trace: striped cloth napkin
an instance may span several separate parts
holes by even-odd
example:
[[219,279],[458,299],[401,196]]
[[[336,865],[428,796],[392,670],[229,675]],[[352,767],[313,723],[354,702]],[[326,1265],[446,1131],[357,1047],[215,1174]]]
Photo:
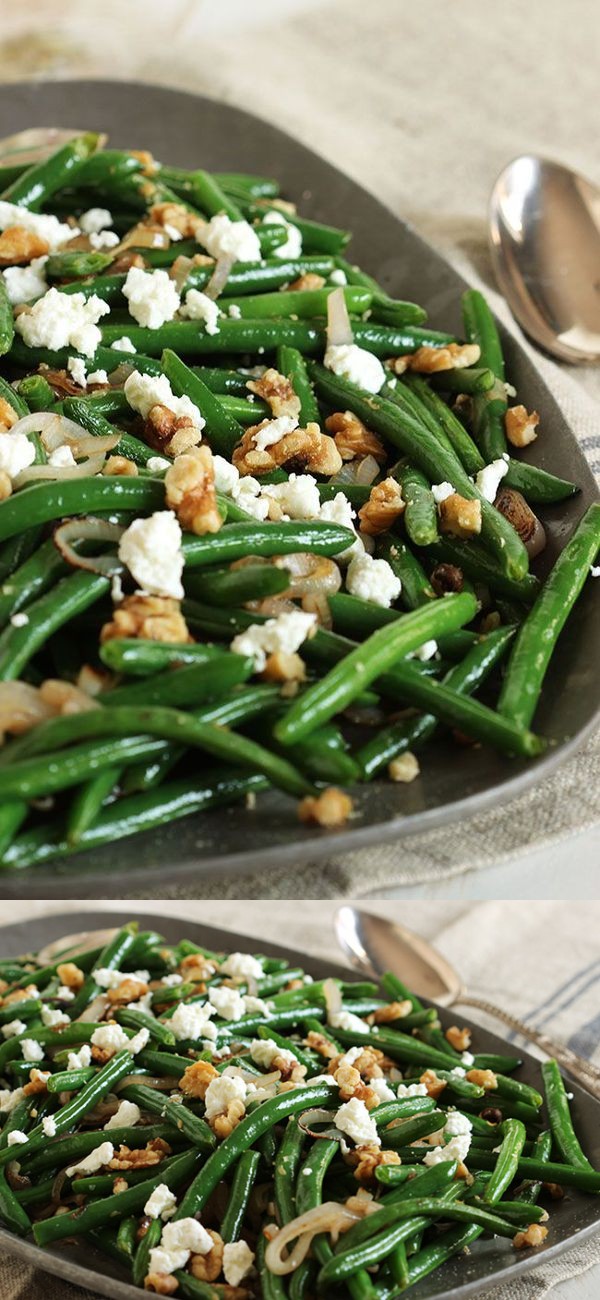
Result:
[[[600,1060],[600,902],[493,902],[474,903],[439,902],[369,903],[369,909],[401,921],[434,943],[458,970],[469,992],[506,1008],[535,1027],[545,1030],[583,1055]],[[329,951],[333,963],[341,960],[331,926],[336,904],[327,902],[276,903],[262,900],[213,903],[160,903],[160,911],[250,934],[264,940],[277,936],[278,941],[321,957]],[[539,1300],[565,1281],[573,1280],[561,1290],[561,1300],[591,1300],[600,1287],[600,1237],[596,1237],[550,1261],[541,1256],[539,1267],[516,1282],[486,1292],[490,1300]],[[82,1291],[6,1256],[0,1259],[0,1295],[3,1300],[97,1300],[94,1292]],[[58,909],[45,903],[5,903],[5,923]],[[136,915],[136,904],[114,900],[102,906]],[[497,1023],[469,1010],[466,1014],[502,1034]],[[80,911],[86,907],[85,900],[75,900],[60,910]],[[588,1292],[576,1279],[592,1268]],[[142,911],[159,911],[159,904],[145,904]]]

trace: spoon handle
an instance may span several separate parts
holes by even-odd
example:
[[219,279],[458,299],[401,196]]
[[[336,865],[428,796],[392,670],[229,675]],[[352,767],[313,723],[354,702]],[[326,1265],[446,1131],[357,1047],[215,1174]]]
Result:
[[485,1000],[464,994],[458,997],[455,1002],[478,1009],[498,1019],[508,1027],[535,1044],[549,1056],[554,1057],[560,1065],[590,1093],[600,1100],[600,1069],[564,1045],[557,1042],[549,1036],[534,1029],[516,1017]]

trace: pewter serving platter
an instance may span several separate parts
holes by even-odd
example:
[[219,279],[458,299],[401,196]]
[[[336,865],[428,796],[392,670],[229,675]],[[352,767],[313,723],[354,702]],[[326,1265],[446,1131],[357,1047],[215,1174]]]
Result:
[[[429,1278],[409,1291],[412,1300],[464,1300],[468,1297],[480,1297],[488,1288],[510,1283],[540,1263],[578,1244],[600,1228],[600,1197],[583,1195],[571,1189],[562,1202],[552,1202],[548,1237],[541,1248],[519,1255],[508,1241],[497,1239],[475,1241],[468,1256],[461,1255],[445,1264]],[[126,1281],[117,1263],[100,1254],[89,1244],[56,1246],[47,1251],[0,1228],[0,1250],[18,1257],[33,1267],[46,1271],[112,1300],[139,1300],[144,1293]],[[136,915],[142,929],[158,929],[168,942],[186,938],[217,951],[240,950],[287,957],[318,979],[330,974],[348,980],[361,978],[348,968],[337,964],[338,952],[332,935],[332,961],[318,959],[254,938],[157,914]],[[92,929],[119,926],[132,919],[131,914],[96,911],[54,915],[0,929],[0,955],[4,958],[35,951],[59,937]],[[600,1167],[600,1102],[569,1080],[575,1126],[587,1156],[595,1167]],[[459,1022],[472,1028],[477,1050],[487,1053],[504,1053],[507,1049],[506,1041],[462,1017]],[[540,1088],[540,1063],[526,1051],[522,1053],[523,1064],[516,1077]],[[456,1022],[456,1013],[451,1009],[437,1008],[443,1027]]]
[[[508,760],[484,748],[460,748],[439,738],[423,752],[421,777],[409,786],[379,781],[356,790],[356,817],[339,834],[299,825],[293,802],[275,792],[259,796],[254,812],[241,807],[210,812],[63,861],[1,878],[0,897],[57,897],[114,895],[125,872],[132,892],[174,883],[197,882],[202,873],[292,869],[302,860],[318,859],[394,839],[478,812],[516,795],[551,771],[584,741],[600,711],[600,611],[590,582],[559,641],[534,724],[552,742],[546,755],[532,763]],[[169,89],[120,82],[76,81],[59,83],[21,83],[0,87],[0,136],[37,124],[108,131],[112,146],[151,149],[157,158],[178,166],[268,173],[279,178],[284,195],[297,200],[306,216],[348,226],[354,233],[348,255],[379,279],[388,292],[423,303],[434,327],[461,332],[460,295],[466,284],[448,263],[392,212],[330,164],[270,124],[234,107]],[[598,492],[590,468],[551,393],[518,343],[503,331],[508,377],[517,386],[520,401],[540,412],[542,434],[529,451],[533,462],[579,484],[582,492],[572,500],[543,511],[549,542],[543,564],[549,566]]]

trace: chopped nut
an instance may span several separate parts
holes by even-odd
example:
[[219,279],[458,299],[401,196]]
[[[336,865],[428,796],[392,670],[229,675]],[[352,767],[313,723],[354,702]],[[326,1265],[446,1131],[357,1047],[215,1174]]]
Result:
[[102,473],[106,476],[114,476],[118,475],[129,476],[138,476],[138,467],[132,460],[120,455],[113,455],[108,457],[103,468]]
[[207,445],[191,448],[186,453],[179,455],[166,472],[165,479],[166,505],[175,511],[182,528],[197,535],[218,532],[224,522],[217,505],[212,452]]
[[187,1096],[197,1097],[204,1101],[207,1089],[212,1081],[218,1077],[218,1072],[213,1065],[206,1061],[197,1061],[187,1067],[179,1081],[179,1088]]
[[464,576],[462,570],[453,564],[441,562],[434,569],[431,575],[431,584],[436,595],[440,597],[450,593],[458,593],[462,592],[464,585]]
[[315,1031],[309,1031],[305,1041],[306,1045],[313,1049],[327,1060],[339,1059],[337,1048],[325,1035]]
[[297,653],[287,653],[279,651],[271,654],[267,657],[264,670],[261,675],[263,680],[271,682],[298,682],[306,679],[306,668],[304,662]]
[[282,466],[297,473],[310,472],[328,476],[338,472],[342,464],[341,457],[332,438],[321,432],[317,424],[309,422],[306,428],[296,428],[263,451],[257,449],[254,439],[268,421],[262,421],[259,425],[248,427],[233,453],[233,463],[242,475],[260,476]]
[[9,266],[17,264],[25,264],[49,252],[49,245],[46,240],[20,226],[12,226],[6,228],[0,235],[0,266]]
[[68,962],[57,966],[57,975],[61,984],[73,991],[77,991],[82,987],[85,980],[84,972],[74,963]]
[[6,471],[2,470],[0,472],[0,501],[8,500],[12,493],[12,480]]
[[439,512],[442,532],[462,538],[468,537],[481,532],[481,502],[477,499],[470,500],[463,497],[459,493],[454,493],[439,503]]
[[201,953],[192,953],[183,959],[179,965],[178,971],[185,976],[186,981],[196,982],[209,979],[215,974],[217,967],[216,963]]
[[374,1109],[379,1103],[379,1097],[376,1091],[364,1083],[358,1070],[352,1066],[344,1064],[334,1071],[334,1077],[339,1089],[339,1096],[345,1101],[355,1098],[364,1102],[368,1110]]
[[370,455],[380,463],[386,462],[387,456],[386,450],[380,439],[351,411],[334,413],[326,419],[325,426],[329,433],[333,433],[336,446],[343,460],[345,461]]
[[433,1069],[427,1069],[420,1077],[420,1081],[427,1089],[428,1096],[437,1100],[447,1086],[446,1081],[439,1079],[437,1075]]
[[369,1017],[369,1021],[376,1024],[392,1022],[410,1015],[413,1009],[412,1004],[408,999],[400,1001],[393,1001],[375,1010]]
[[216,1137],[223,1140],[229,1136],[242,1120],[246,1112],[244,1102],[239,1099],[233,1099],[228,1105],[226,1113],[216,1115],[208,1121]]
[[39,695],[42,703],[48,707],[53,714],[64,716],[95,709],[99,706],[96,701],[74,684],[63,680],[50,678],[45,680],[39,688]]
[[507,439],[511,445],[521,448],[526,446],[537,438],[537,427],[541,418],[536,410],[529,413],[524,405],[516,405],[505,412],[505,427]]
[[17,421],[19,417],[17,413],[10,403],[5,398],[0,398],[0,432],[7,432]]
[[215,1230],[207,1229],[208,1233],[214,1243],[211,1249],[205,1254],[192,1254],[189,1266],[192,1276],[201,1281],[212,1282],[218,1278],[222,1270],[224,1245],[223,1239]]
[[101,642],[115,638],[123,637],[155,640],[174,644],[191,642],[192,640],[177,600],[167,597],[145,596],[135,594],[127,597],[114,609],[112,620],[103,626],[101,633]]
[[178,1290],[179,1284],[177,1279],[173,1274],[153,1273],[146,1276],[144,1280],[144,1289],[158,1294],[167,1295],[172,1295]]
[[50,1076],[50,1072],[44,1072],[35,1068],[30,1071],[29,1078],[30,1081],[24,1086],[24,1094],[28,1096],[47,1092],[47,1081]]
[[150,151],[146,150],[129,150],[130,154],[140,162],[143,174],[150,176],[154,175],[158,169],[158,165]]
[[156,450],[171,456],[176,456],[201,442],[202,435],[201,431],[192,421],[189,416],[177,416],[167,407],[160,403],[156,403],[149,411],[144,428],[144,436],[147,443]]
[[487,1091],[497,1089],[497,1078],[494,1072],[488,1069],[473,1069],[467,1072],[466,1077],[467,1081],[483,1088]]
[[129,1184],[123,1177],[118,1177],[114,1180],[112,1190],[113,1194],[118,1195],[128,1190]]
[[454,1025],[445,1030],[445,1037],[449,1044],[458,1052],[464,1052],[469,1049],[471,1042],[471,1031],[467,1028],[459,1028]]
[[388,478],[372,487],[368,501],[361,507],[358,513],[361,524],[361,532],[371,535],[377,535],[392,528],[404,511],[405,505],[399,484],[392,478]]
[[194,238],[197,232],[201,232],[206,222],[181,204],[170,202],[163,202],[151,207],[149,213],[150,220],[164,229],[169,227],[177,231],[183,238]]
[[140,269],[146,269],[146,263],[142,255],[138,252],[131,249],[123,249],[114,259],[107,270],[107,274],[112,275],[121,274],[125,274],[133,267]]
[[476,344],[466,344],[462,345],[451,343],[439,348],[424,345],[412,353],[392,359],[391,365],[396,374],[401,374],[407,369],[421,373],[431,373],[474,366],[480,357],[480,347]]
[[563,1186],[559,1184],[550,1182],[546,1182],[542,1184],[544,1192],[550,1195],[551,1199],[557,1201],[565,1198],[565,1191]]
[[345,792],[334,787],[329,787],[318,796],[307,796],[299,803],[298,814],[301,821],[315,824],[328,828],[334,828],[344,825],[353,810],[353,804],[351,799]]
[[410,783],[418,777],[420,773],[420,766],[417,758],[411,751],[407,751],[390,762],[387,770],[391,780],[401,783]]
[[274,368],[269,368],[258,380],[249,380],[246,385],[249,390],[265,400],[269,405],[272,415],[277,418],[284,415],[296,419],[300,416],[300,400],[296,394],[289,379]]
[[534,1223],[529,1225],[525,1231],[518,1232],[513,1239],[513,1245],[515,1249],[535,1248],[542,1244],[548,1233],[548,1229],[540,1223]]
[[349,1151],[346,1157],[348,1164],[356,1166],[354,1177],[362,1184],[366,1186],[375,1182],[375,1169],[382,1165],[400,1165],[401,1159],[397,1152],[390,1150],[384,1150],[374,1145],[363,1145]]
[[30,985],[25,988],[18,989],[6,995],[1,999],[2,1005],[4,1007],[14,1004],[32,997],[36,998],[40,995],[36,985]]
[[324,287],[326,282],[325,278],[320,275],[313,272],[305,272],[295,280],[289,284],[289,290],[318,290]]
[[109,988],[107,991],[107,997],[110,1004],[127,1004],[131,1002],[137,1001],[148,992],[148,986],[146,983],[130,976],[124,979],[116,988]]
[[152,1167],[160,1163],[166,1155],[171,1154],[171,1148],[162,1138],[154,1138],[144,1148],[132,1149],[125,1145],[121,1145],[119,1150],[106,1167],[110,1170],[123,1170]]

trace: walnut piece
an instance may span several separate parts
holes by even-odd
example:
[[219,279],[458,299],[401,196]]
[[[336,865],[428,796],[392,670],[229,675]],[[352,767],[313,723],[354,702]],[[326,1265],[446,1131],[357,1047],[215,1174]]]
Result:
[[300,803],[298,807],[298,814],[301,821],[315,824],[328,828],[334,828],[344,825],[353,810],[353,804],[351,798],[343,791],[335,787],[329,787],[317,796],[306,796]]
[[331,1041],[322,1033],[315,1031],[310,1031],[305,1040],[306,1045],[313,1049],[327,1060],[339,1060],[338,1050]]
[[194,238],[197,232],[201,232],[205,224],[202,219],[182,205],[174,202],[166,202],[153,205],[148,214],[151,221],[164,229],[170,227],[179,233],[183,238]]
[[343,461],[347,461],[370,455],[381,464],[387,459],[387,452],[381,440],[351,411],[344,412],[335,412],[326,419],[325,426],[329,433],[334,434],[334,441]]
[[405,508],[405,504],[400,487],[396,480],[390,477],[372,487],[368,500],[360,509],[358,513],[362,532],[374,536],[391,529],[403,513]]
[[6,471],[2,470],[0,473],[0,501],[7,500],[12,494],[12,480]]
[[166,505],[174,511],[183,529],[198,535],[218,532],[224,522],[217,505],[212,452],[207,445],[193,447],[177,457],[165,474]]
[[201,431],[188,416],[177,416],[166,406],[157,402],[149,411],[144,428],[144,437],[146,442],[155,449],[170,456],[177,456],[200,442],[202,437]]
[[102,627],[101,634],[101,642],[122,637],[154,640],[174,644],[191,642],[192,640],[177,600],[167,597],[145,596],[135,594],[127,597],[113,610],[113,619]]
[[266,660],[265,666],[261,675],[263,680],[276,683],[293,682],[299,682],[306,679],[306,668],[304,662],[299,654],[279,651],[269,655]]
[[17,264],[25,264],[49,252],[49,245],[46,240],[20,226],[12,226],[6,228],[0,235],[0,266],[9,266]]
[[106,1168],[110,1170],[122,1170],[152,1167],[160,1163],[166,1155],[171,1154],[171,1148],[162,1138],[154,1138],[145,1147],[131,1150],[127,1145],[121,1145],[115,1156],[111,1159]]
[[144,1289],[162,1295],[173,1295],[178,1290],[179,1286],[177,1278],[172,1274],[157,1273],[147,1274],[144,1280]]
[[274,417],[287,416],[298,420],[300,413],[300,400],[296,394],[289,379],[274,368],[270,368],[258,379],[248,381],[246,386],[252,392],[267,402]]
[[316,273],[308,271],[302,274],[295,280],[289,284],[288,288],[293,291],[296,290],[319,290],[325,286],[326,282],[324,277]]
[[211,1118],[209,1123],[216,1137],[223,1140],[229,1136],[238,1125],[244,1117],[246,1112],[244,1102],[240,1099],[235,1099],[228,1103],[227,1111]]
[[419,1082],[423,1084],[427,1089],[428,1096],[437,1100],[447,1086],[446,1081],[439,1079],[437,1075],[433,1069],[427,1069],[420,1077]]
[[84,972],[74,963],[69,962],[58,965],[57,970],[57,975],[61,985],[63,985],[73,991],[77,991],[82,987],[85,980]]
[[47,1081],[51,1075],[49,1071],[44,1072],[35,1068],[30,1071],[29,1081],[24,1087],[24,1094],[27,1096],[39,1094],[47,1092]]
[[498,1085],[497,1078],[494,1072],[489,1069],[471,1069],[466,1075],[466,1080],[488,1091],[496,1089]]
[[102,470],[103,475],[108,476],[114,476],[118,475],[127,476],[138,476],[138,467],[134,462],[126,457],[119,455],[113,455],[108,457]]
[[471,1031],[467,1028],[459,1028],[454,1025],[445,1030],[445,1037],[449,1044],[458,1052],[464,1052],[469,1049],[471,1042]]
[[6,399],[0,397],[0,432],[7,432],[17,421],[19,417],[15,410]]
[[524,405],[516,405],[505,412],[505,427],[507,439],[511,445],[520,448],[527,446],[537,438],[537,427],[541,418],[536,410],[529,413]]
[[388,775],[392,781],[402,783],[409,783],[416,779],[420,773],[420,766],[417,758],[411,751],[407,751],[393,760],[388,765]]
[[125,249],[119,252],[107,269],[106,273],[110,275],[125,274],[133,267],[140,269],[146,269],[146,263],[142,255],[138,252],[131,249]]
[[466,499],[456,492],[439,503],[440,524],[442,532],[461,538],[466,538],[481,533],[481,502],[477,499]]
[[540,1246],[548,1234],[548,1229],[540,1223],[534,1223],[529,1225],[525,1231],[518,1232],[513,1239],[513,1245],[515,1249],[534,1248]]
[[43,704],[55,715],[63,716],[91,710],[99,707],[96,701],[74,684],[63,680],[50,678],[45,680],[39,688],[39,697]]
[[375,1169],[382,1165],[400,1165],[401,1159],[397,1152],[390,1150],[384,1150],[374,1145],[359,1146],[348,1152],[346,1159],[349,1164],[355,1166],[354,1177],[363,1185],[372,1184],[375,1180]]
[[407,369],[420,373],[432,373],[474,366],[480,357],[480,349],[478,344],[462,344],[451,343],[439,348],[424,345],[411,354],[406,354],[391,359],[388,363],[396,374],[403,374]]
[[205,1254],[192,1254],[189,1267],[192,1276],[201,1281],[211,1282],[216,1280],[220,1275],[223,1265],[224,1242],[220,1235],[212,1229],[208,1229],[208,1234],[213,1242],[212,1248]]
[[411,1001],[407,999],[400,1001],[393,1001],[374,1011],[369,1017],[369,1021],[377,1024],[382,1023],[389,1023],[401,1019],[411,1014],[413,1009]]
[[322,432],[316,423],[309,422],[305,428],[298,427],[262,451],[256,447],[254,438],[269,421],[263,421],[258,425],[248,427],[233,453],[233,463],[241,474],[259,476],[282,466],[297,473],[309,472],[329,476],[338,473],[343,462],[333,439]]
[[379,1097],[376,1091],[364,1083],[358,1070],[351,1065],[343,1064],[334,1071],[334,1078],[339,1089],[340,1098],[345,1101],[355,1098],[364,1102],[368,1110],[374,1109],[379,1103]]
[[197,982],[210,979],[215,974],[217,967],[216,963],[201,953],[193,953],[183,959],[179,964],[178,971],[183,975],[187,981]]
[[204,1100],[208,1087],[213,1080],[219,1077],[218,1072],[213,1065],[206,1061],[197,1061],[187,1067],[179,1081],[179,1088],[186,1095]]
[[126,1005],[131,1002],[137,1001],[149,991],[146,983],[131,976],[127,976],[116,988],[110,988],[106,991],[108,1000],[111,1005],[120,1004]]

